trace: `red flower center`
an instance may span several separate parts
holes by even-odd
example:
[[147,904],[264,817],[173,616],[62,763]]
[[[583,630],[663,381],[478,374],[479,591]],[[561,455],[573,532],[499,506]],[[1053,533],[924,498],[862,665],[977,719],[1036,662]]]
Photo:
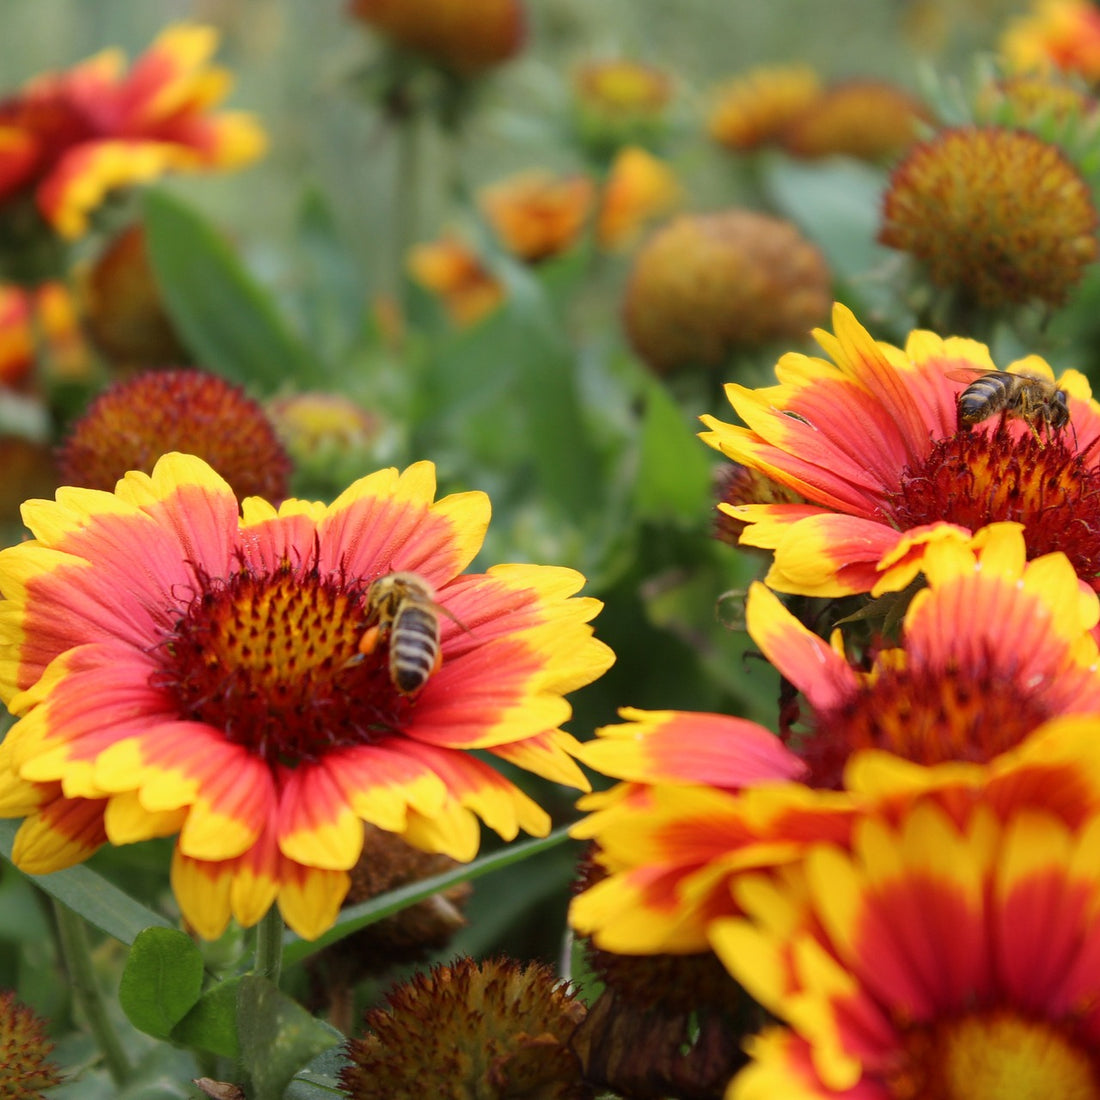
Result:
[[1074,445],[1069,429],[1040,440],[1026,430],[1021,435],[1002,420],[994,430],[964,431],[938,441],[922,465],[905,469],[899,488],[888,497],[886,511],[891,520],[901,530],[946,520],[974,530],[1000,520],[1023,523],[1029,559],[1057,550],[1066,554],[1079,577],[1095,584],[1100,576],[1100,467]]
[[165,643],[163,663],[152,682],[175,696],[181,716],[220,728],[229,740],[241,744],[271,763],[287,765],[316,760],[336,748],[369,743],[400,728],[409,702],[395,690],[390,679],[386,645],[363,658],[357,646],[369,622],[364,598],[368,587],[339,574],[323,578],[315,568],[286,565],[269,575],[244,568],[225,579],[203,578],[203,590],[194,596]]
[[845,764],[852,753],[865,749],[880,749],[927,767],[950,761],[987,762],[1018,744],[1053,714],[1037,694],[1014,690],[1014,682],[1004,667],[988,659],[982,667],[971,660],[965,669],[882,667],[864,689],[835,710],[815,712],[813,729],[794,748],[810,767],[810,784],[819,788],[840,789]]

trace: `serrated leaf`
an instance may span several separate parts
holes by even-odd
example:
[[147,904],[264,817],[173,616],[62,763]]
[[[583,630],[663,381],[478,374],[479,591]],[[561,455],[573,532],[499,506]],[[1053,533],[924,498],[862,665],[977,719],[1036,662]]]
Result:
[[153,927],[143,930],[134,940],[120,981],[119,1002],[130,1022],[141,1031],[160,1039],[168,1038],[176,1024],[186,1015],[200,997],[203,977],[203,963],[200,951],[190,937],[179,930]]
[[240,1039],[240,1057],[254,1088],[248,1093],[252,1100],[279,1100],[294,1075],[322,1052],[342,1043],[345,1039],[340,1033],[312,1016],[294,1001],[283,994],[269,980],[253,975],[246,975],[240,981],[237,1000],[237,1028]]
[[265,290],[250,276],[218,231],[191,208],[165,192],[152,190],[144,194],[144,214],[149,254],[168,312],[189,349],[202,366],[240,384],[270,393],[289,381],[305,382],[316,379],[320,365],[285,323]]
[[240,977],[221,982],[202,996],[172,1030],[171,1037],[173,1041],[193,1049],[198,1049],[229,1058],[236,1058],[241,1051],[236,1026],[237,1004]]
[[[131,944],[141,931],[152,926],[170,928],[170,921],[141,905],[88,867],[79,865],[41,876],[26,875],[34,884],[78,914],[95,927],[126,944]],[[21,822],[0,819],[0,854],[10,861],[13,841]]]

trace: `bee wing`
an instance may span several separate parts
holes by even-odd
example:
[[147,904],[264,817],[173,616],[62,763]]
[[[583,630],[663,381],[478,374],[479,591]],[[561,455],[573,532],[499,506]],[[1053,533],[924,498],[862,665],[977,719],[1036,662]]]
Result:
[[982,368],[958,368],[944,371],[944,376],[950,380],[969,383],[974,381],[979,378],[994,374],[1004,373],[996,370],[990,370]]

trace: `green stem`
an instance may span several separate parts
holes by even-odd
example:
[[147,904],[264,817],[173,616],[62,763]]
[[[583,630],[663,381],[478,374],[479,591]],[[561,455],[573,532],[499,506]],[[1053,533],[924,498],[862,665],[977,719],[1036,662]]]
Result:
[[85,922],[74,912],[54,898],[52,903],[58,927],[62,953],[73,989],[74,998],[94,1036],[113,1080],[120,1088],[128,1081],[132,1068],[123,1050],[119,1037],[111,1022],[103,996],[95,977],[91,957],[90,943]]
[[278,986],[282,962],[282,944],[284,927],[282,918],[277,906],[273,904],[257,926],[254,972]]
[[416,243],[419,230],[419,209],[421,184],[420,175],[420,119],[416,111],[411,111],[397,122],[397,153],[393,197],[393,239],[394,257],[392,274],[397,298],[403,308],[409,304],[404,300],[407,283],[404,272],[409,249]]

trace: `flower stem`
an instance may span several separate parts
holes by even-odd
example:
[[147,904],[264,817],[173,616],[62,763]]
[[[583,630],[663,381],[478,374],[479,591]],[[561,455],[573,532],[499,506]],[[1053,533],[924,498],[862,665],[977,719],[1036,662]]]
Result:
[[417,240],[419,231],[419,205],[421,200],[420,155],[420,118],[416,110],[411,111],[399,121],[397,127],[397,153],[392,204],[393,264],[392,274],[396,297],[403,309],[409,305],[406,300],[407,286],[404,271],[408,251]]
[[78,914],[54,899],[53,906],[59,932],[61,950],[77,1002],[104,1058],[108,1070],[115,1084],[121,1087],[128,1081],[132,1068],[109,1016],[103,996],[95,977],[91,957],[91,950],[86,925]]
[[254,973],[270,980],[276,987],[279,983],[282,961],[282,940],[284,927],[282,918],[277,906],[273,904],[257,926]]

